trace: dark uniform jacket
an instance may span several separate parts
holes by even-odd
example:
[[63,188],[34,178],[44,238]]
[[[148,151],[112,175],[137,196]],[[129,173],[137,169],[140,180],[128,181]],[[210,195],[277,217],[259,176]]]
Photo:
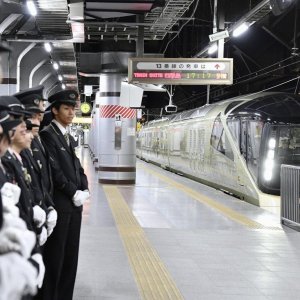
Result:
[[2,158],[2,162],[7,172],[8,181],[19,186],[21,190],[21,193],[18,205],[20,212],[20,217],[24,220],[26,224],[28,229],[36,232],[36,229],[34,225],[33,218],[33,196],[30,187],[30,181],[29,174],[27,170],[21,163],[17,158],[8,151]]
[[52,200],[53,194],[53,186],[51,168],[49,158],[49,154],[40,141],[38,137],[35,137],[32,142],[31,144],[32,154],[35,160],[35,161],[39,163],[41,167],[40,171],[41,173],[41,177],[43,185],[48,194],[51,198]]
[[[13,155],[8,151],[1,159],[6,171],[6,175],[7,181],[11,183],[16,184],[20,187],[21,193],[19,201],[17,205],[19,209],[20,213],[20,217],[24,220],[26,224],[28,229],[38,234],[41,231],[34,226],[33,216],[33,212],[32,203],[33,199],[30,187],[29,177],[24,175],[29,173],[27,172],[19,160]],[[37,240],[31,254],[41,253],[41,250]],[[39,264],[30,258],[28,260],[37,270],[39,273]],[[25,296],[21,299],[27,300],[33,298],[30,296]]]
[[72,199],[77,190],[84,190],[88,189],[88,183],[87,178],[81,165],[79,160],[75,154],[74,147],[75,142],[71,135],[70,138],[70,147],[67,143],[63,135],[57,125],[52,122],[45,128],[40,133],[41,138],[48,151],[50,158],[50,162],[52,170],[52,176],[54,187],[54,193],[53,198],[56,210],[63,212],[71,212],[75,210],[82,210],[82,207],[75,207],[72,201]]
[[[0,166],[0,190],[4,184],[4,183],[8,181],[6,175],[2,169]],[[1,191],[0,194],[0,229],[1,229],[3,222],[3,209],[1,197]]]
[[50,206],[54,206],[54,205],[50,196],[47,191],[43,181],[42,179],[41,166],[34,158],[31,152],[32,151],[28,149],[24,149],[21,153],[22,160],[24,165],[28,171],[31,177],[31,187],[33,194],[33,200],[35,205],[38,205],[45,210],[46,214],[48,213],[48,207]]

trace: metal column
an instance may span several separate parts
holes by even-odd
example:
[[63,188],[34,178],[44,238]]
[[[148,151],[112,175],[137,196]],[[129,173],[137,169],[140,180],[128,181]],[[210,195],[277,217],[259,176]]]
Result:
[[135,110],[125,107],[120,106],[121,84],[125,75],[117,74],[109,74],[100,74],[100,90],[96,96],[96,104],[95,125],[96,129],[95,133],[96,137],[96,156],[98,161],[96,163],[99,174],[99,182],[107,184],[134,184],[136,176],[136,137],[135,133],[136,123],[136,114]]

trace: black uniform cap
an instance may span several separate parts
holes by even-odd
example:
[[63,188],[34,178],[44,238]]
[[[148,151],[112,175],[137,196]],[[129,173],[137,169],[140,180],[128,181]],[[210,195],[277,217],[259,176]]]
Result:
[[78,95],[77,91],[73,90],[62,90],[64,91],[60,91],[52,95],[48,98],[48,102],[51,104],[51,108],[52,107],[57,104],[64,104],[76,106],[76,101],[78,97]]
[[10,115],[19,116],[30,116],[33,114],[30,112],[25,110],[25,108],[17,98],[13,96],[0,96],[0,101],[1,105],[7,107]]
[[25,106],[26,110],[35,113],[43,113],[44,111],[39,108],[39,102],[42,101],[46,101],[43,97],[43,91],[44,87],[43,85],[39,85],[39,86],[27,89],[23,91],[17,93],[13,95],[14,97],[18,98],[21,103]]
[[10,120],[9,108],[8,105],[4,105],[6,104],[0,101],[0,124],[2,128],[4,133],[7,133],[12,129],[19,125],[22,121],[20,120]]
[[41,127],[39,125],[35,124],[34,124],[29,120],[27,120],[25,121],[27,130],[31,130],[35,127]]

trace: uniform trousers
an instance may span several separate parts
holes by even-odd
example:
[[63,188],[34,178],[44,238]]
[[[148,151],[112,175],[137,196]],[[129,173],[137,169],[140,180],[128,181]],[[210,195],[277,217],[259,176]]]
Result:
[[43,250],[43,257],[46,269],[46,271],[42,289],[39,292],[37,299],[50,300],[72,300],[77,270],[80,234],[82,212],[78,210],[74,210],[73,212],[67,213],[58,211],[57,225],[47,241]]

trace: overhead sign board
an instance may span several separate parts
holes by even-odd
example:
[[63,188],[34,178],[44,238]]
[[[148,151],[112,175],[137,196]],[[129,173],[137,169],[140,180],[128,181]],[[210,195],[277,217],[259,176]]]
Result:
[[233,59],[226,58],[222,59],[208,58],[210,59],[196,58],[129,58],[128,71],[128,83],[148,83],[157,84],[180,85],[229,85],[233,83]]

